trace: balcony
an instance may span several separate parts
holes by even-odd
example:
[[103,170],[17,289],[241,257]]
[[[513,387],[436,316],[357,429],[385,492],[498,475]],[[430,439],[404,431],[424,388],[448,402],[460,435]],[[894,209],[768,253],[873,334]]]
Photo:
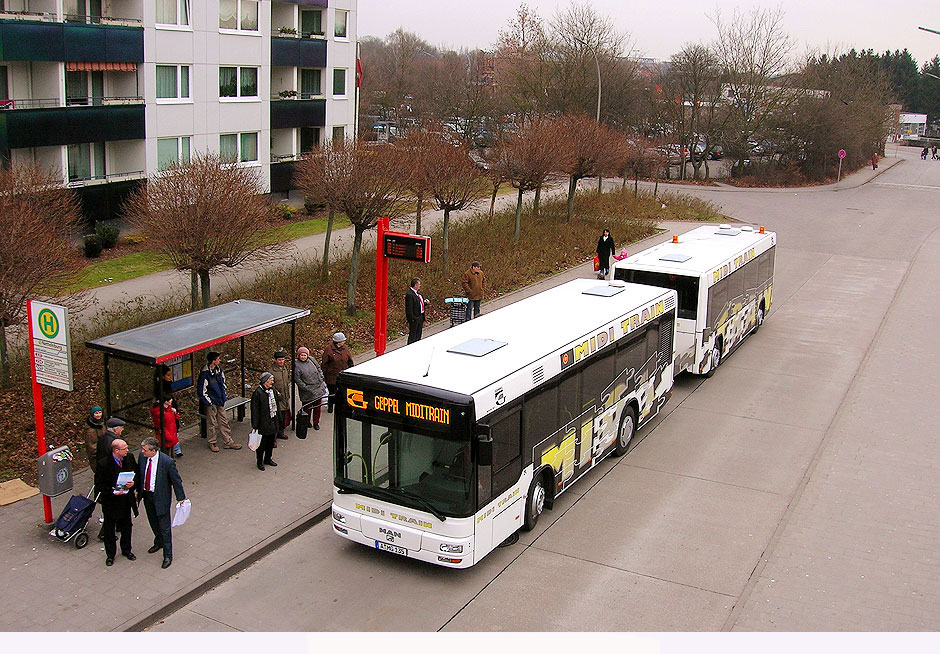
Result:
[[[135,24],[134,19],[80,18],[99,22],[65,23],[53,22],[41,16],[31,14],[32,18],[23,20],[9,17],[9,13],[0,13],[0,61],[80,61],[142,63],[144,31],[140,25],[132,27],[127,24]],[[109,24],[119,20],[123,24]]]
[[301,38],[296,35],[282,35],[272,36],[271,47],[272,66],[291,66],[313,68],[326,68],[326,61],[327,41],[323,38]]
[[[145,108],[142,98],[88,98],[89,105],[62,106],[62,101],[55,99],[15,99],[7,101],[10,108],[0,111],[0,150],[34,147],[55,146],[94,142],[144,139],[146,135],[145,124]],[[82,99],[70,98],[70,104]]]
[[271,129],[276,129],[302,127],[325,127],[325,115],[326,103],[325,99],[285,99],[283,100],[274,100],[270,103],[271,109]]
[[324,8],[328,7],[328,0],[277,0],[278,2],[282,2],[286,4],[294,4],[302,6],[319,7]]

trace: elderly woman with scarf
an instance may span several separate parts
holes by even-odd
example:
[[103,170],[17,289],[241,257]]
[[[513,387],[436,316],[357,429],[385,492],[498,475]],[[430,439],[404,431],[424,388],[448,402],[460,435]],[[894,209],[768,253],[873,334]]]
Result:
[[95,406],[90,409],[88,418],[86,420],[86,429],[85,442],[89,465],[93,475],[96,473],[97,451],[97,443],[107,430],[103,416],[103,409],[99,406]]
[[278,465],[271,459],[276,436],[281,423],[281,418],[278,408],[277,395],[274,389],[274,376],[268,372],[261,373],[259,386],[254,390],[250,401],[252,429],[258,431],[261,435],[261,442],[256,452],[258,470],[265,471],[265,464],[276,467]]

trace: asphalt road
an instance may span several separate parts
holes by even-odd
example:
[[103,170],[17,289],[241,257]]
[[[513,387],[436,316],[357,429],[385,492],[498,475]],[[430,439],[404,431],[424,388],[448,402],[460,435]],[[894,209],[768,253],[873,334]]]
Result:
[[940,352],[934,343],[940,316],[940,163],[920,160],[914,149],[899,148],[903,161],[861,187],[778,191],[690,189],[736,218],[779,232],[773,308],[763,328],[724,362],[712,380],[681,376],[666,412],[644,431],[626,458],[606,461],[566,493],[535,529],[466,571],[447,570],[371,550],[333,536],[330,521],[323,522],[153,627],[155,631],[932,631],[940,628],[940,517],[940,453],[934,431],[940,415],[936,394]]

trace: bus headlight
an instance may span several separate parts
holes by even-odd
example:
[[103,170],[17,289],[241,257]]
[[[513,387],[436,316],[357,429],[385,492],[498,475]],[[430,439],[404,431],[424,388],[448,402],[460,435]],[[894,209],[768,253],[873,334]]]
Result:
[[463,553],[464,549],[464,545],[460,545],[440,544],[440,550],[445,553],[458,554]]
[[334,521],[344,524],[348,521],[347,520],[345,516],[335,511],[332,513]]

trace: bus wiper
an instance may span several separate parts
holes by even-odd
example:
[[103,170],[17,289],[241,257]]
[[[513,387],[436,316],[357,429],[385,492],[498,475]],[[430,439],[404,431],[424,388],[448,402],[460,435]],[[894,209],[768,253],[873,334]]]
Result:
[[390,488],[386,489],[378,489],[390,493],[402,496],[415,501],[420,504],[442,522],[446,521],[446,517],[429,502],[420,496],[400,488]]

